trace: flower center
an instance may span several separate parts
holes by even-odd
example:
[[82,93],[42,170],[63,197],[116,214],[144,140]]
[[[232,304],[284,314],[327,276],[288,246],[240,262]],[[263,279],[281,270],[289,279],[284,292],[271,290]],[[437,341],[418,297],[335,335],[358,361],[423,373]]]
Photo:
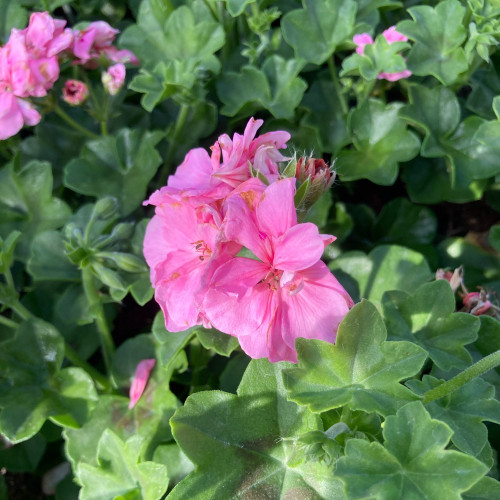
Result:
[[210,258],[212,254],[212,251],[208,246],[203,240],[199,240],[197,241],[192,243],[196,252],[200,254],[198,258],[202,261],[203,261]]

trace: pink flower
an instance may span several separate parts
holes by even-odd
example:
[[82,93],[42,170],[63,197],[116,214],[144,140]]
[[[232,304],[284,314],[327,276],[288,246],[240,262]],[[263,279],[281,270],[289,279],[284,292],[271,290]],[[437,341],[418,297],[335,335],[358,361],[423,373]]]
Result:
[[166,329],[173,332],[185,330],[195,325],[206,324],[203,313],[197,305],[196,296],[200,291],[204,274],[229,259],[239,251],[242,246],[232,243],[219,243],[219,229],[221,222],[220,216],[217,211],[207,206],[195,206],[185,202],[164,203],[156,208],[156,214],[147,226],[144,242],[144,255],[151,270],[151,281],[155,290],[155,298],[164,313]]
[[41,116],[29,102],[15,96],[10,92],[2,89],[2,84],[0,81],[0,140],[4,140],[18,133],[24,124],[32,126],[37,124],[41,120]]
[[[367,33],[366,33],[353,36],[353,41],[356,45],[356,52],[361,55],[364,55],[364,46],[373,44],[374,42],[373,38]],[[405,42],[409,39],[404,35],[396,31],[395,25],[382,32],[382,36],[386,39],[389,44],[396,42]],[[393,82],[403,78],[408,78],[412,73],[408,70],[404,70],[404,71],[392,73],[382,72],[376,77],[379,79],[384,79]]]
[[[203,300],[202,309],[213,326],[224,332],[238,337],[242,349],[253,358],[267,357],[273,362],[284,360],[296,362],[295,341],[297,337],[314,338],[334,342],[338,325],[353,304],[351,298],[320,259],[325,246],[334,240],[333,236],[319,234],[317,227],[313,223],[298,224],[294,204],[295,178],[279,180],[267,187],[253,188],[247,191],[244,184],[225,203],[226,213],[223,228],[226,239],[235,241],[251,250],[259,260],[240,257],[233,258],[224,263],[213,273]],[[255,184],[255,178],[247,182]]]
[[272,183],[278,179],[278,163],[287,159],[278,150],[285,147],[290,137],[289,133],[285,131],[270,132],[258,137],[254,137],[264,121],[251,118],[246,126],[243,136],[235,132],[233,140],[226,134],[220,136],[211,149],[211,156],[204,150],[200,148],[193,149],[186,156],[183,162],[178,168],[175,174],[169,177],[167,186],[155,192],[145,204],[159,205],[170,200],[185,200],[189,199],[194,203],[213,203],[226,197],[237,186],[251,177],[249,163],[256,170],[260,172]]
[[102,73],[102,78],[101,76],[102,83],[106,91],[111,95],[116,95],[123,85],[125,80],[126,72],[125,66],[121,63],[117,63],[116,65],[110,66],[106,72]]
[[81,105],[88,97],[89,93],[88,89],[85,83],[81,81],[77,80],[67,80],[62,90],[63,100],[69,104],[75,106]]
[[100,58],[102,53],[108,59],[114,62],[121,63],[130,62],[134,64],[139,64],[138,60],[133,53],[127,50],[120,50],[112,46],[115,36],[120,32],[103,21],[97,21],[89,24],[87,28],[81,31],[76,31],[74,35],[74,40],[73,53],[78,59],[76,64],[85,64],[93,67],[97,67],[96,61]]
[[62,20],[54,19],[46,12],[38,12],[31,14],[28,28],[25,31],[26,46],[31,53],[38,57],[52,57],[69,48],[73,42],[73,31],[69,28],[65,29],[66,21]]
[[130,400],[128,408],[132,409],[136,404],[143,393],[149,378],[151,372],[155,365],[156,359],[145,359],[141,361],[137,366],[133,380],[130,389],[129,396]]

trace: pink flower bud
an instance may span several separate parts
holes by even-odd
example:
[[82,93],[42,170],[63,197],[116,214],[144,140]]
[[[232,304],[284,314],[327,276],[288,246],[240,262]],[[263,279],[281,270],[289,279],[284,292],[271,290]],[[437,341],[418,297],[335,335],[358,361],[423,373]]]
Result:
[[67,80],[64,87],[62,91],[63,99],[64,101],[73,106],[77,106],[82,104],[88,97],[89,93],[87,86],[82,82],[78,80]]
[[469,312],[474,315],[478,316],[484,314],[489,311],[492,306],[485,291],[481,289],[481,292],[471,292],[467,294],[463,298],[463,303],[465,311]]
[[128,408],[131,409],[134,407],[144,391],[149,378],[151,372],[155,365],[156,359],[143,359],[137,366],[133,380],[130,389],[129,396],[130,400]]
[[300,157],[297,163],[296,170],[296,178],[301,182],[305,182],[309,177],[311,181],[311,187],[321,188],[323,192],[331,187],[335,179],[336,175],[334,171],[330,169],[330,168],[323,159],[318,159],[312,158],[304,159],[304,157]]
[[125,66],[121,63],[118,63],[109,67],[107,71],[102,74],[102,83],[106,91],[111,95],[116,95],[122,87],[124,83],[126,72]]

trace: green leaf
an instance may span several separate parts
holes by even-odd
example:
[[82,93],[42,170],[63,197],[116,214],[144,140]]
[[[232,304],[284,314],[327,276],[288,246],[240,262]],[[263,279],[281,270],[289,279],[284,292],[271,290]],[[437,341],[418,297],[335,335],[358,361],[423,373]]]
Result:
[[429,208],[416,205],[410,202],[405,198],[397,198],[384,205],[373,226],[373,239],[379,243],[395,243],[407,246],[414,246],[431,244],[436,236],[437,228],[437,219],[433,212]]
[[490,64],[484,67],[479,68],[471,77],[469,84],[472,88],[472,92],[468,96],[466,103],[467,108],[473,112],[487,119],[494,119],[495,115],[492,108],[493,99],[500,94],[500,89],[499,54],[494,54]]
[[214,390],[192,394],[171,420],[174,437],[184,452],[196,465],[196,470],[174,488],[169,497],[173,499],[193,499],[250,497],[281,498],[290,497],[307,498],[344,499],[339,483],[334,477],[332,470],[318,462],[303,462],[292,468],[286,465],[293,452],[293,438],[312,430],[321,430],[321,420],[306,409],[287,401],[281,379],[281,371],[290,364],[282,363],[272,364],[264,359],[252,361],[248,367],[236,395]]
[[194,470],[194,465],[182,451],[177,443],[172,443],[158,446],[154,453],[153,460],[154,462],[166,465],[170,482],[170,483],[175,485],[187,476],[191,472]]
[[455,368],[465,368],[473,361],[464,346],[475,341],[480,325],[479,319],[467,313],[455,313],[456,303],[454,294],[448,283],[443,279],[421,285],[412,295],[399,291],[386,292],[382,299],[382,305],[389,338],[393,340],[407,340],[415,343],[425,349],[434,363],[440,368],[445,371]]
[[51,165],[46,162],[32,161],[18,169],[12,162],[0,170],[0,236],[5,238],[14,230],[19,230],[22,234],[16,247],[15,254],[18,259],[26,261],[29,255],[30,244],[36,234],[46,230],[56,229],[64,224],[72,212],[64,201],[52,196],[53,182],[52,178]]
[[500,497],[500,482],[499,482],[491,477],[486,476],[479,481],[471,488],[462,494],[462,500],[495,500]]
[[2,370],[0,378],[0,430],[12,443],[25,440],[36,434],[49,416],[59,420],[61,425],[80,426],[92,408],[97,396],[92,379],[80,368],[68,368],[60,371],[64,355],[64,342],[58,331],[50,324],[38,319],[32,319],[22,323],[13,339],[3,342],[0,354],[0,363]]
[[[478,337],[474,345],[478,350],[482,356],[486,356],[500,349],[500,323],[496,318],[483,315],[479,317],[480,321],[480,328],[478,333]],[[499,371],[500,367],[497,367],[496,370]]]
[[358,251],[347,252],[330,263],[329,267],[342,283],[347,274],[347,282],[351,283],[349,287],[354,300],[363,297],[375,301],[380,301],[384,292],[390,290],[399,290],[411,292],[431,278],[430,269],[423,255],[410,249],[394,245],[381,245],[372,250],[368,255]]
[[5,44],[9,37],[12,28],[22,29],[25,28],[28,22],[28,11],[16,0],[0,0],[0,43]]
[[357,9],[357,2],[350,0],[303,0],[303,9],[298,9],[288,12],[282,19],[281,25],[284,39],[294,49],[296,57],[319,65],[332,55],[338,45],[351,38]]
[[46,231],[36,235],[31,246],[31,255],[27,264],[27,270],[36,281],[50,280],[67,281],[79,281],[81,272],[78,269],[68,258],[66,254],[62,235],[60,231]]
[[195,330],[197,336],[204,348],[214,350],[216,353],[227,357],[237,348],[240,346],[237,338],[214,329],[209,329],[197,327]]
[[380,315],[374,305],[367,301],[363,301],[353,308],[344,319],[339,327],[335,344],[317,340],[297,339],[296,346],[299,363],[297,367],[285,370],[284,377],[289,399],[303,405],[307,405],[313,412],[320,412],[346,405],[352,409],[378,413],[384,416],[390,415],[407,402],[416,399],[416,396],[399,382],[416,374],[422,366],[427,356],[426,352],[416,345],[409,342],[387,342],[385,326]]
[[276,54],[266,58],[261,70],[251,66],[244,66],[240,73],[230,72],[225,73],[217,80],[217,92],[224,105],[221,111],[224,115],[233,116],[239,113],[242,109],[254,111],[261,108],[267,109],[277,118],[293,118],[294,110],[299,104],[307,87],[305,81],[298,77],[303,66],[303,62],[293,59],[286,60]]
[[354,150],[344,150],[340,153],[336,163],[337,172],[343,181],[347,181],[366,178],[378,184],[387,185],[393,184],[398,174],[398,163],[408,161],[417,155],[420,146],[420,142],[415,134],[407,130],[402,119],[397,116],[402,104],[394,103],[386,106],[382,101],[370,99],[359,108],[353,109],[348,118],[348,125],[354,146]]
[[352,499],[372,497],[388,499],[405,498],[426,500],[430,498],[439,498],[443,500],[461,500],[460,493],[466,491],[487,472],[487,467],[474,458],[456,451],[445,450],[452,433],[451,429],[445,424],[437,420],[433,420],[420,402],[412,402],[400,409],[396,415],[387,417],[383,431],[385,440],[384,444],[354,439],[348,441],[344,455],[337,463],[336,473],[344,482],[347,494]]
[[303,98],[302,105],[306,107],[308,112],[301,123],[317,128],[321,142],[321,151],[337,154],[340,149],[349,142],[346,119],[343,116],[341,105],[333,82],[327,80],[315,79]]
[[137,452],[125,443],[115,434],[111,430],[106,429],[99,440],[97,452],[97,460],[99,467],[91,466],[87,464],[80,464],[77,470],[77,475],[82,487],[79,498],[83,500],[94,500],[102,498],[118,498],[156,500],[162,497],[168,486],[167,468],[161,464],[150,462],[138,462]]
[[[445,397],[436,400],[426,405],[427,410],[433,418],[443,421],[450,427],[453,432],[451,439],[453,443],[460,451],[478,457],[488,440],[488,432],[486,427],[482,422],[486,420],[500,424],[500,402],[495,399],[495,388],[490,384],[480,378],[476,378]],[[426,374],[422,381],[416,380],[410,380],[405,384],[411,389],[420,395],[440,385],[443,381]]]
[[460,73],[466,71],[468,67],[464,50],[461,46],[466,37],[466,30],[461,23],[465,13],[465,7],[457,0],[446,0],[441,2],[434,8],[425,5],[413,7],[408,10],[414,21],[406,20],[397,24],[397,30],[406,35],[415,42],[408,55],[407,64],[412,73],[420,76],[433,75],[445,85],[450,85],[456,81]]
[[0,464],[8,470],[12,472],[35,472],[36,469],[45,452],[47,444],[46,440],[41,433],[37,433],[32,438],[17,444],[7,446],[5,441],[0,441]]
[[162,137],[157,133],[145,132],[141,130],[122,129],[115,137],[105,136],[93,141],[88,142],[83,148],[81,156],[72,160],[66,165],[64,182],[66,186],[79,193],[97,197],[114,196],[119,200],[122,215],[127,215],[137,208],[146,196],[147,185],[154,175],[161,162],[161,158],[154,146]]
[[248,5],[255,2],[257,0],[225,0],[227,7],[228,12],[232,15],[230,16],[236,17],[243,13],[247,5]]
[[12,265],[14,261],[14,253],[17,242],[22,232],[14,230],[9,234],[5,240],[0,237],[0,273],[5,273]]

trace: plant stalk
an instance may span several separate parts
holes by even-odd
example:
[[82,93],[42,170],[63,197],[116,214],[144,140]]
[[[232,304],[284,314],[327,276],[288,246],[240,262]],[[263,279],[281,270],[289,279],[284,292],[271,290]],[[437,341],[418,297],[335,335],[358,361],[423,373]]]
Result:
[[337,96],[339,100],[344,117],[348,114],[348,107],[344,96],[342,93],[340,83],[336,71],[333,59],[333,54],[328,60],[328,65]]
[[430,390],[424,394],[423,403],[426,404],[441,398],[450,394],[458,389],[473,379],[494,368],[500,365],[500,349],[482,359],[471,366],[451,379],[436,387]]
[[91,139],[98,139],[99,137],[98,135],[83,127],[66,113],[62,108],[57,105],[53,108],[54,112],[73,128],[81,133],[87,137]]

